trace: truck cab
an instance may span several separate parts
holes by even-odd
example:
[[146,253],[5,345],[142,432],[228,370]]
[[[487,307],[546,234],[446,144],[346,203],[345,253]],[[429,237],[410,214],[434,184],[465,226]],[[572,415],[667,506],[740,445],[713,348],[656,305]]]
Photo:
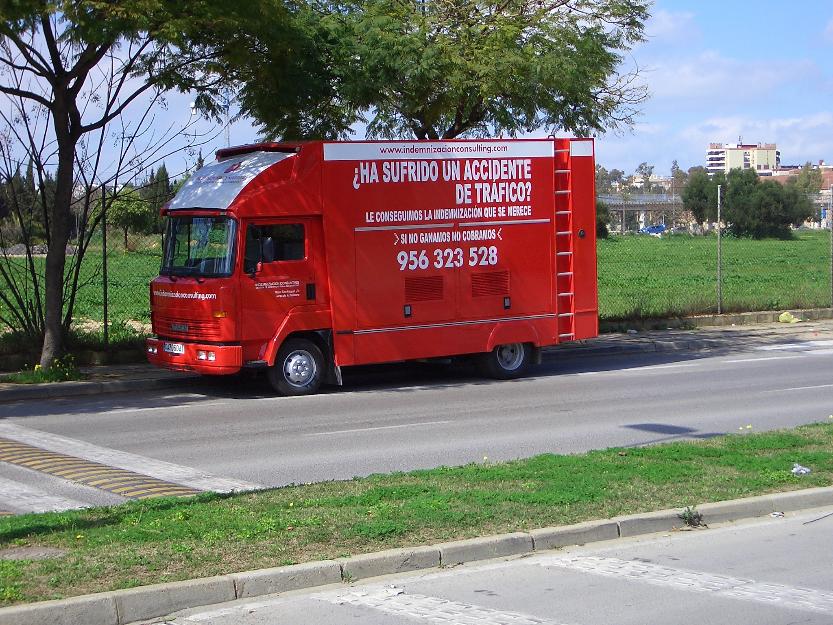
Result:
[[[252,150],[240,149],[218,153],[218,161],[198,171],[163,210],[165,226],[160,274],[150,285],[151,319],[155,337],[147,340],[147,356],[151,363],[170,369],[210,375],[234,374],[244,368],[268,368],[291,333],[297,348],[285,356],[286,370],[284,376],[272,376],[284,392],[305,388],[332,375],[322,355],[330,351],[328,284],[324,270],[323,236],[320,211],[315,211],[314,189],[298,190],[307,186],[299,169],[296,145],[266,144]],[[258,177],[258,185],[249,186]]]

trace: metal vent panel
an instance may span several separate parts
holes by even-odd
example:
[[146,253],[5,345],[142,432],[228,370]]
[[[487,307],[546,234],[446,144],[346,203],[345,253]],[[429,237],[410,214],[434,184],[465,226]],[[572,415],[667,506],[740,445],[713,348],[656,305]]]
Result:
[[435,276],[417,277],[409,277],[405,278],[405,302],[425,301],[440,300],[444,299],[444,279],[440,274]]
[[496,272],[485,272],[472,274],[472,297],[496,296],[509,295],[510,280],[508,271],[498,271]]

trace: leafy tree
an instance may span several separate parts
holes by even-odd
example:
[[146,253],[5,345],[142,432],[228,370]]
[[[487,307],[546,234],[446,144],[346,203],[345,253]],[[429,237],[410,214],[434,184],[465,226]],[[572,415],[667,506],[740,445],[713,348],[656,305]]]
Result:
[[806,196],[815,195],[819,193],[823,184],[823,176],[821,171],[818,167],[813,167],[811,163],[807,162],[801,169],[797,177],[789,180],[788,184],[793,185]]
[[[588,132],[629,125],[646,92],[633,73],[619,74],[623,54],[642,39],[649,3],[645,0],[460,0],[456,2],[426,2],[422,0],[344,0],[340,3],[322,3],[294,7],[297,29],[292,60],[283,53],[286,43],[259,51],[262,62],[239,74],[244,83],[240,96],[243,110],[261,122],[263,135],[272,138],[341,137],[368,113],[367,135],[373,137],[436,139],[464,136],[512,135],[541,128]],[[298,83],[299,89],[285,89],[287,79]]]
[[698,222],[711,222],[717,220],[717,185],[725,183],[725,179],[721,174],[711,178],[704,168],[692,169],[687,182],[681,193],[684,208],[692,213]]
[[610,174],[609,175],[611,183],[619,185],[623,184],[624,178],[624,172],[621,170],[615,168],[610,170]]
[[791,234],[790,226],[802,222],[812,214],[813,207],[806,195],[793,185],[785,186],[770,180],[753,185],[744,183],[739,176],[732,176],[730,171],[729,181],[730,191],[733,184],[742,183],[737,193],[733,192],[730,201],[727,197],[727,217],[730,222],[729,229],[735,236],[748,236],[758,239],[768,237],[789,238]]
[[699,222],[717,220],[717,187],[722,187],[722,220],[726,222],[731,233],[737,237],[746,236],[757,238],[790,236],[790,226],[802,222],[812,214],[812,204],[795,185],[782,186],[772,181],[762,182],[753,169],[732,169],[727,176],[719,172],[710,177],[703,168],[693,168],[682,192],[684,207],[691,212]]
[[610,215],[608,206],[605,202],[596,200],[596,234],[597,238],[607,238],[609,235],[609,230],[608,225],[610,221]]
[[734,168],[728,172],[722,196],[724,209],[722,214],[723,220],[730,224],[730,231],[737,236],[743,236],[750,235],[757,230],[757,225],[761,218],[754,209],[755,203],[755,196],[760,180],[755,171],[751,169]]
[[135,188],[131,186],[126,186],[118,192],[110,202],[107,211],[107,218],[109,223],[121,229],[123,233],[124,249],[128,250],[128,232],[144,233],[150,230],[155,219],[155,214],[149,201]]
[[609,172],[602,165],[596,164],[595,180],[596,192],[599,193],[611,193],[612,187]]
[[150,217],[142,227],[142,232],[146,234],[153,232],[159,233],[161,228],[160,212],[163,205],[173,197],[173,188],[166,168],[164,163],[155,171],[151,171],[148,177],[141,185],[138,190],[141,197],[147,204]]
[[[270,38],[284,34],[291,15],[278,0],[254,0],[244,3],[210,0],[193,3],[170,0],[122,0],[114,3],[95,0],[21,0],[3,3],[0,27],[0,93],[4,94],[10,112],[0,112],[0,162],[9,176],[18,162],[31,158],[48,247],[43,278],[43,302],[40,298],[39,269],[33,262],[28,265],[32,286],[14,291],[10,315],[3,321],[17,325],[42,344],[40,363],[46,370],[60,352],[71,321],[83,255],[97,221],[92,206],[102,187],[119,187],[118,178],[131,168],[145,169],[146,164],[134,162],[137,154],[159,154],[160,137],[156,132],[147,132],[155,108],[163,104],[163,93],[172,89],[197,92],[197,106],[207,114],[220,114],[222,88],[239,64],[261,62],[251,51],[260,47],[279,48]],[[119,155],[114,166],[105,174],[102,155],[105,144],[111,148],[113,135],[117,137]],[[75,254],[68,258],[66,250],[75,217],[80,227]],[[135,124],[120,118],[125,111],[144,106]],[[46,198],[45,176],[54,173],[53,198]],[[291,89],[293,84],[281,84],[280,89]],[[77,189],[83,189],[82,197],[74,197]],[[37,293],[34,304],[27,293]],[[155,139],[156,150],[146,144]],[[289,44],[284,53],[293,54]]]
[[654,169],[654,165],[648,165],[647,162],[642,162],[637,167],[635,173],[641,180],[643,192],[650,193],[652,189],[652,184],[650,179],[653,174]]
[[683,192],[681,191],[686,185],[688,178],[688,174],[680,168],[676,159],[672,161],[671,170],[671,189],[672,195]]

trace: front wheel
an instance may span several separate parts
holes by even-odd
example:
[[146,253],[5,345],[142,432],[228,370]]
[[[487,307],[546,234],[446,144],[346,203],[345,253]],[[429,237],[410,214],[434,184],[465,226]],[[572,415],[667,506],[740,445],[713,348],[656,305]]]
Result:
[[267,376],[270,384],[274,390],[283,395],[288,396],[309,395],[314,394],[320,389],[324,367],[324,359],[321,351],[315,343],[305,339],[289,339],[281,346],[273,366],[268,369]]
[[481,354],[479,358],[479,368],[484,375],[497,379],[512,379],[520,377],[526,373],[531,361],[532,350],[529,344],[523,343],[513,343],[496,346],[492,351]]

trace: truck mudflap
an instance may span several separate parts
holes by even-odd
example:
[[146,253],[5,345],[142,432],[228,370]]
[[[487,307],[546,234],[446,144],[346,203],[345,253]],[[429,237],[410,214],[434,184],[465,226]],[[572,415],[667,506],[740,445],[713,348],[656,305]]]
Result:
[[193,372],[209,375],[220,375],[237,373],[242,367],[242,348],[238,345],[225,345],[205,344],[155,338],[148,338],[146,342],[146,354],[149,362],[157,366],[171,370]]

